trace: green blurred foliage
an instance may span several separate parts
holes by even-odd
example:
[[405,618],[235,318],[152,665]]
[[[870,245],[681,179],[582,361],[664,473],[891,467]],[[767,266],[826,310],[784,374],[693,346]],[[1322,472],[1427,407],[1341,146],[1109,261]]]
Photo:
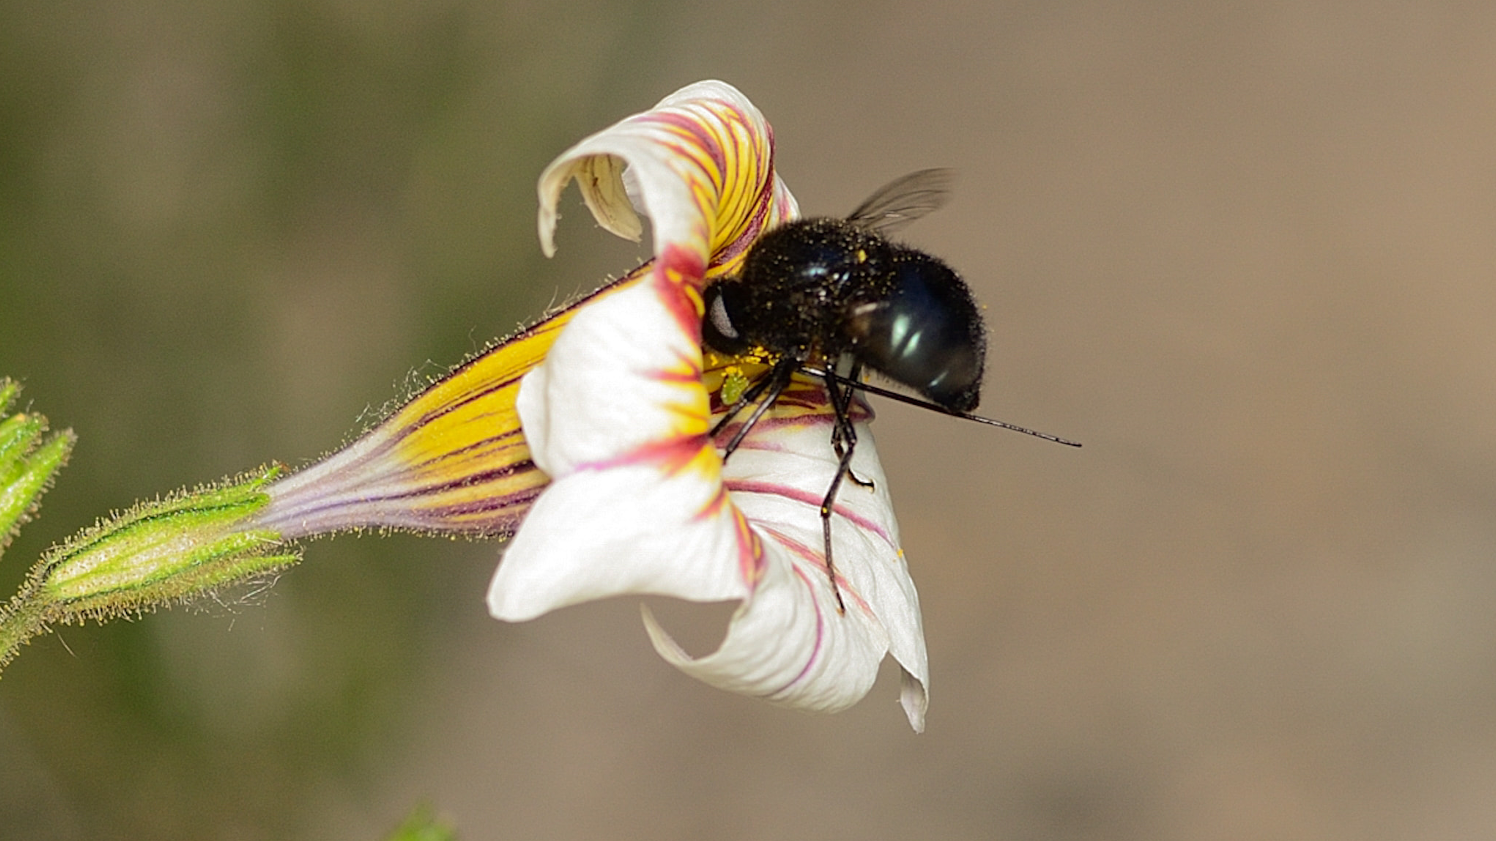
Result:
[[[661,13],[652,4],[452,2],[52,3],[18,0],[0,13],[0,372],[24,382],[23,406],[35,405],[81,437],[70,468],[0,567],[0,593],[13,592],[30,562],[48,545],[139,499],[279,460],[295,466],[339,445],[384,405],[540,312],[552,300],[596,285],[605,270],[577,246],[546,262],[534,242],[534,179],[551,157],[582,136],[658,97],[663,88],[632,60],[629,43]],[[33,838],[297,838],[309,832],[301,809],[315,791],[367,782],[398,756],[424,659],[444,646],[453,613],[477,611],[498,547],[398,538],[319,541],[270,594],[226,594],[224,603],[99,626],[64,628],[24,649],[0,684],[0,835]],[[604,257],[620,273],[638,248]],[[408,804],[370,804],[396,820]]]
[[437,817],[433,808],[428,804],[422,804],[415,808],[412,812],[386,841],[455,841],[458,837],[453,828]]

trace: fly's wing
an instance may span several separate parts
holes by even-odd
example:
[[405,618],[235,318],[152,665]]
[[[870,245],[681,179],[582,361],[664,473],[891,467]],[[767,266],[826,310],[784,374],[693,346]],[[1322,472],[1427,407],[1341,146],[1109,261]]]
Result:
[[955,177],[955,170],[938,168],[921,170],[902,177],[882,187],[850,214],[846,221],[854,226],[880,234],[892,233],[913,221],[943,206],[948,200]]

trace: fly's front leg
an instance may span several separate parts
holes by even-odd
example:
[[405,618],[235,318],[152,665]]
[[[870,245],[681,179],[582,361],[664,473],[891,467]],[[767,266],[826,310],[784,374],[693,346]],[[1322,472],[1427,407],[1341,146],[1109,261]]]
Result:
[[746,405],[763,393],[763,399],[726,445],[722,457],[724,462],[738,447],[747,435],[788,386],[799,364],[796,360],[785,358],[777,362],[768,375],[749,389],[728,410],[724,417],[711,430],[709,435],[713,440]]

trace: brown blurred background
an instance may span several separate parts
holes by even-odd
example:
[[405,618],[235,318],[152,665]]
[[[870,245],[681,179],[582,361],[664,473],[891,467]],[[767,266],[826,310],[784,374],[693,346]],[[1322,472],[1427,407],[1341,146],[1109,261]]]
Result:
[[780,170],[810,213],[843,213],[891,177],[929,165],[961,170],[956,200],[906,235],[963,270],[988,310],[993,337],[985,412],[1085,441],[1078,452],[885,403],[876,429],[923,601],[933,674],[928,733],[907,731],[890,670],[863,704],[834,718],[784,711],[694,684],[654,657],[630,600],[578,607],[517,627],[488,620],[481,598],[500,546],[402,537],[320,540],[272,590],[100,627],[69,627],[30,646],[0,680],[0,837],[36,839],[375,839],[427,797],[470,838],[1429,839],[1496,837],[1496,7],[1480,3],[665,3],[288,0],[248,3],[12,1],[0,11],[0,372],[24,379],[29,404],[82,436],[72,464],[0,566],[4,594],[44,546],[137,499],[279,459],[298,464],[336,446],[380,405],[566,296],[630,267],[645,252],[597,231],[570,193],[556,261],[538,256],[533,183],[544,164],[568,144],[698,78],[726,78],[751,96],[777,128]]

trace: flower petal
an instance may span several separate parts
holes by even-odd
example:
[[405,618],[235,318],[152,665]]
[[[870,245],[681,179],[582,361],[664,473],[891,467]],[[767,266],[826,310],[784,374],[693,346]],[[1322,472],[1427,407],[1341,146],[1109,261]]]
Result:
[[[916,730],[923,726],[927,667],[917,598],[898,544],[897,527],[866,421],[871,413],[859,402],[856,414],[860,441],[851,466],[871,487],[844,481],[834,506],[835,590],[827,575],[819,508],[839,464],[830,444],[832,412],[822,387],[798,379],[753,429],[725,467],[709,435],[713,396],[703,383],[701,289],[709,278],[733,273],[760,232],[798,214],[794,201],[772,170],[772,136],[761,115],[736,90],[717,81],[685,88],[656,106],[579,143],[550,166],[540,179],[540,233],[548,254],[553,250],[556,198],[577,177],[587,204],[604,228],[635,239],[643,231],[636,210],[653,221],[655,261],[576,314],[541,365],[523,379],[516,405],[533,459],[555,481],[541,494],[507,552],[489,590],[490,611],[499,619],[522,620],[564,605],[626,593],[664,594],[697,601],[743,600],[718,651],[697,659],[684,654],[646,612],[645,623],[664,658],[707,683],[804,709],[845,709],[868,692],[884,654],[891,651],[904,669],[904,706]],[[706,378],[719,391],[725,379],[720,369]],[[845,597],[846,613],[838,611],[834,591]],[[752,360],[736,360],[728,367],[749,368]]]
[[[766,572],[754,592],[735,615],[721,647],[710,655],[692,660],[675,646],[652,619],[645,620],[658,652],[681,669],[709,684],[804,708],[833,711],[848,707],[867,693],[884,653],[892,653],[904,672],[903,704],[913,728],[923,730],[928,670],[918,599],[901,550],[886,484],[867,423],[857,423],[859,441],[852,462],[853,475],[872,483],[871,489],[845,481],[837,496],[832,524],[838,585],[846,604],[846,615],[837,614],[821,554],[822,538],[819,506],[838,464],[827,441],[831,419],[825,415],[794,415],[790,406],[776,419],[777,406],[725,465],[725,485],[754,530],[766,538]],[[756,683],[745,682],[748,674],[762,678]]]
[[598,471],[582,471],[555,482],[536,503],[492,580],[487,601],[492,616],[508,621],[523,621],[564,606],[625,593],[654,594],[701,601],[719,601],[744,598],[749,590],[740,566],[754,564],[755,540],[736,525],[737,511],[720,502],[720,485],[703,476],[696,481],[662,477],[657,467],[646,464]]
[[495,617],[512,621],[529,618],[567,604],[624,593],[652,593],[706,601],[745,597],[758,549],[721,485],[721,461],[707,439],[708,397],[700,385],[700,353],[678,313],[690,303],[680,287],[649,274],[629,283],[577,315],[555,344],[548,359],[522,382],[517,406],[537,463],[556,480],[540,498],[507,551],[489,589],[489,607]]
[[860,610],[838,616],[826,577],[790,561],[783,546],[768,551],[769,565],[752,598],[744,601],[732,617],[727,636],[714,653],[694,659],[676,644],[645,606],[641,612],[654,648],[665,660],[687,674],[720,689],[753,696],[786,706],[821,712],[839,712],[862,699],[873,685],[888,639],[877,619]]
[[520,385],[517,406],[532,456],[541,469],[554,477],[613,464],[643,448],[661,449],[685,438],[690,449],[701,450],[706,444],[708,397],[700,385],[701,369],[697,316],[688,292],[651,272],[617,286],[611,294],[577,313],[543,362]]

